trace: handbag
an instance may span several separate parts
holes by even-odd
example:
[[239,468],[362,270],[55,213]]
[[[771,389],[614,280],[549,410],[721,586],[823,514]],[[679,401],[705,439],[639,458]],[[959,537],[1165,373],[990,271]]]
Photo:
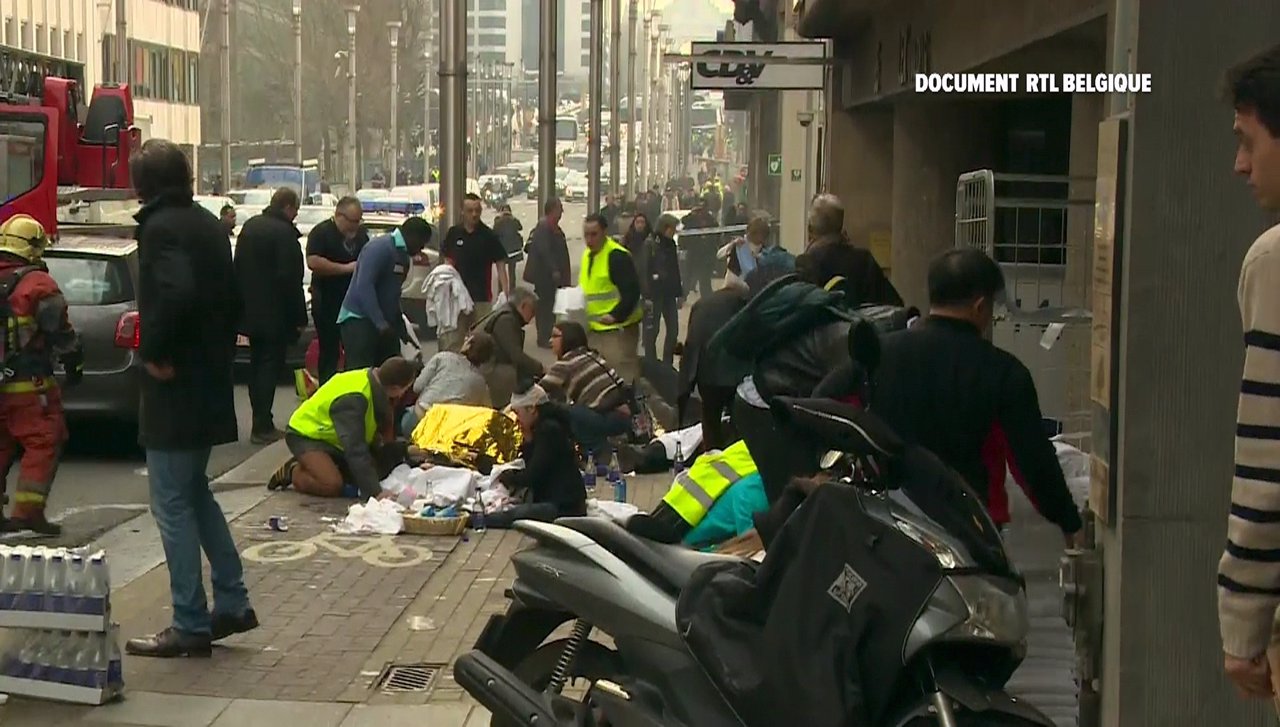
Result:
[[606,411],[613,411],[625,405],[630,412],[630,420],[631,426],[627,437],[631,443],[648,443],[653,437],[653,416],[644,401],[644,397],[639,395],[636,388],[621,378],[614,369],[608,366],[594,350],[588,350],[588,357],[608,375],[615,385],[615,393],[603,401],[600,408]]

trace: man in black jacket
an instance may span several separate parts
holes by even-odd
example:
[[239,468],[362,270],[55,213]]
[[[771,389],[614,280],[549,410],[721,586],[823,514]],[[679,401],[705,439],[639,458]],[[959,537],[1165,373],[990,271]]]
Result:
[[641,270],[641,288],[644,300],[645,316],[643,323],[645,357],[652,359],[657,359],[657,340],[660,323],[666,328],[662,360],[665,364],[672,365],[674,358],[674,350],[679,334],[679,311],[684,294],[680,271],[678,251],[674,237],[679,221],[671,214],[664,214],[659,218],[655,232],[645,242],[638,266]]
[[338,371],[341,349],[341,339],[338,317],[355,269],[357,257],[369,239],[366,229],[362,225],[362,208],[358,198],[347,196],[338,201],[333,217],[318,224],[308,234],[306,249],[306,262],[313,274],[311,308],[319,349],[318,372],[319,381],[322,385]]
[[[137,299],[142,335],[139,353],[147,373],[142,380],[140,441],[146,452],[151,508],[162,539],[173,599],[173,624],[156,635],[129,640],[127,652],[145,656],[211,656],[211,642],[258,626],[249,601],[240,558],[223,514],[210,489],[206,471],[212,446],[238,440],[232,377],[237,320],[241,308],[228,238],[216,217],[193,201],[192,170],[180,147],[166,140],[150,139],[130,160],[133,185],[144,205],[138,214],[139,282]],[[213,615],[208,611],[201,573],[201,549],[208,555],[214,594]]]
[[524,273],[524,280],[532,285],[538,296],[536,316],[537,345],[542,348],[550,348],[550,340],[555,320],[554,305],[557,288],[572,286],[570,260],[566,237],[560,225],[563,214],[563,204],[558,198],[552,197],[544,204],[542,220],[538,222],[531,234],[527,248],[528,257]]
[[855,246],[844,232],[845,209],[839,199],[832,194],[820,194],[812,202],[807,220],[808,245],[804,253],[796,261],[797,272],[805,281],[824,287],[834,276],[844,278],[842,288],[853,305],[871,304],[901,306],[904,302],[870,251]]
[[252,411],[251,443],[267,444],[283,437],[283,433],[275,428],[272,411],[276,387],[286,364],[285,359],[288,346],[296,341],[308,321],[303,290],[304,255],[299,241],[301,234],[294,223],[299,205],[299,195],[291,188],[283,187],[274,192],[268,208],[245,223],[238,238],[234,255],[235,270],[244,304],[239,331],[250,339],[249,398]]

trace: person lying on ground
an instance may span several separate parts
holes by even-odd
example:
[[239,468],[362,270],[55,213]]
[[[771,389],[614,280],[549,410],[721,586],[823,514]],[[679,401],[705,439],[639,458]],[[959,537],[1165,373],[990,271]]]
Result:
[[402,357],[393,356],[376,368],[358,369],[335,375],[297,408],[289,420],[285,443],[294,457],[269,478],[268,489],[275,490],[291,486],[298,492],[324,497],[339,497],[348,483],[354,486],[361,497],[380,497],[382,493],[374,449],[394,441],[393,406],[411,387],[416,373],[414,366]]
[[550,522],[559,517],[586,515],[586,495],[574,445],[568,413],[563,405],[551,401],[546,391],[535,383],[526,390],[513,396],[510,407],[517,416],[523,436],[521,456],[525,463],[525,469],[505,471],[498,480],[514,495],[523,496],[523,503],[485,517],[486,524],[492,528],[509,528],[517,520],[526,519]]
[[405,434],[410,434],[432,406],[439,403],[451,403],[487,407],[491,406],[491,397],[481,367],[492,359],[494,347],[492,336],[482,331],[474,331],[463,341],[460,352],[441,351],[432,356],[426,363],[412,386],[417,400],[401,417],[401,431]]
[[557,358],[540,381],[541,386],[553,400],[567,404],[573,435],[586,453],[600,453],[610,437],[626,434],[629,428],[631,412],[628,406],[629,393],[621,377],[598,352],[588,346],[586,330],[579,323],[562,320],[553,328],[551,349]]

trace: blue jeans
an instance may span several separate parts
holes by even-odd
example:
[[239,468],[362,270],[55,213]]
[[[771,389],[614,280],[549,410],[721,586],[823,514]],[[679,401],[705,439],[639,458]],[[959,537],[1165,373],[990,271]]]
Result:
[[630,430],[630,418],[616,411],[602,413],[581,404],[574,404],[569,407],[569,416],[574,437],[586,452],[594,454],[602,453],[609,437],[625,434]]
[[208,635],[212,627],[202,580],[201,548],[210,562],[215,615],[239,616],[249,608],[248,594],[243,579],[243,567],[224,515],[210,489],[207,471],[210,448],[191,450],[146,450],[146,458],[150,491],[150,508],[159,528],[170,578],[174,614],[172,627],[184,633]]

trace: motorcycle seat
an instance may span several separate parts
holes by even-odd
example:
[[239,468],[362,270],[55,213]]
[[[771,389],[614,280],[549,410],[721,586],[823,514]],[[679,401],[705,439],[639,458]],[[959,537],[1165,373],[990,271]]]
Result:
[[671,595],[676,596],[688,582],[694,570],[706,563],[734,559],[728,556],[706,553],[678,545],[668,545],[638,537],[611,520],[597,517],[569,517],[556,520],[556,524],[569,528],[587,536],[632,567]]

